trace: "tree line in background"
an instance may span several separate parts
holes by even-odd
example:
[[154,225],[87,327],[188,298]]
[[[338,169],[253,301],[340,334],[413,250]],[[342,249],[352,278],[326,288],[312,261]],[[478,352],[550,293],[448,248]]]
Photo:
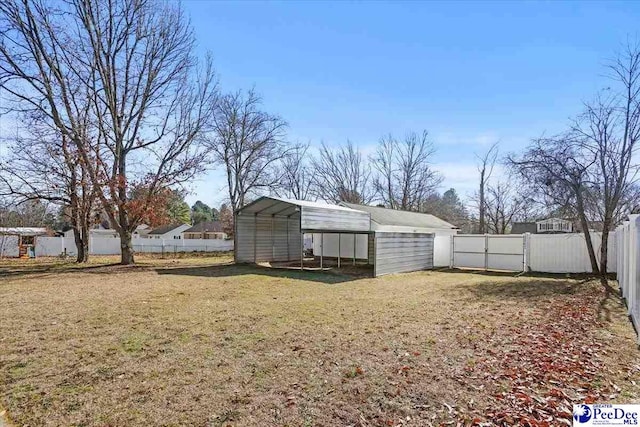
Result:
[[[6,138],[9,146],[0,162],[0,220],[6,225],[64,224],[74,230],[79,262],[87,261],[89,228],[101,221],[119,233],[123,265],[134,262],[131,235],[141,222],[152,226],[175,222],[222,221],[232,234],[234,212],[256,197],[267,194],[296,199],[375,204],[395,209],[431,213],[459,227],[463,232],[508,233],[513,223],[554,215],[576,220],[585,234],[594,273],[606,274],[607,233],[638,205],[636,144],[640,130],[639,81],[640,49],[632,44],[609,65],[611,87],[596,96],[560,135],[537,138],[521,153],[500,154],[498,143],[478,155],[478,190],[464,202],[453,188],[441,193],[443,175],[432,167],[436,147],[426,131],[382,136],[370,155],[348,140],[343,145],[293,143],[287,139],[288,124],[282,117],[265,111],[260,97],[253,89],[221,93],[210,57],[196,57],[194,33],[179,4],[140,0],[71,0],[62,4],[40,0],[11,0],[0,3],[0,86],[4,100],[0,113],[16,121],[16,137]],[[211,166],[223,169],[228,202],[216,210],[199,201],[190,208],[184,200],[186,186]],[[604,234],[602,248],[594,248],[588,232],[596,224]],[[57,207],[54,215],[46,209],[47,204]]]

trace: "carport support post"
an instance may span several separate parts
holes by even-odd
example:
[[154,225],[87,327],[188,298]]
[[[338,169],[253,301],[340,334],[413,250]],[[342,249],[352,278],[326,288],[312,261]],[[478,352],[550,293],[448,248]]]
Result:
[[341,235],[339,232],[338,237],[339,235],[338,246],[338,254],[337,267],[340,268],[341,248],[340,249],[341,243]]
[[356,264],[356,240],[357,242],[356,235],[357,237],[356,233],[353,233],[353,266],[357,265]]
[[290,246],[289,227],[289,220],[290,216],[287,216],[286,219],[286,230],[287,250],[287,261],[288,263],[291,259],[290,252]]
[[304,233],[301,229],[300,236],[301,236],[300,245],[300,260],[301,262],[300,267],[301,271],[303,270],[304,254]]
[[320,256],[320,268],[322,271],[323,267],[323,259],[324,241],[324,233],[321,233],[321,242],[320,247],[321,251]]
[[257,263],[257,214],[258,213],[254,214],[254,234],[253,238],[254,254],[254,263]]

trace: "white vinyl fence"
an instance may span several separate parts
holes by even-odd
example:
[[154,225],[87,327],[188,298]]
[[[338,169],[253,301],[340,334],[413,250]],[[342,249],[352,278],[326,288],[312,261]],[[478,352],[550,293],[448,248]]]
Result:
[[[537,272],[560,273],[574,273],[591,272],[592,269],[583,232],[551,235],[531,234],[529,241],[529,257],[528,266],[531,271]],[[617,249],[615,232],[610,232],[608,241],[607,260],[608,272],[617,272]],[[598,262],[600,262],[600,252],[602,237],[602,233],[592,232],[591,238]]]
[[[443,259],[448,256],[450,260],[449,266],[453,268],[469,268],[495,270],[526,271],[550,273],[583,273],[592,271],[584,235],[580,233],[546,235],[538,234],[504,235],[454,235],[450,241],[448,248],[441,242],[435,245],[434,259]],[[616,236],[613,231],[609,236],[608,251],[608,270],[615,273],[618,267],[616,244]],[[591,236],[596,254],[599,260],[601,241],[601,233],[593,232]]]
[[[132,241],[134,251],[140,253],[162,253],[166,254],[182,252],[216,252],[233,250],[233,240],[211,239],[173,239],[169,240],[134,237]],[[74,238],[37,236],[35,251],[36,256],[59,256],[65,253],[70,256],[75,256],[77,252]],[[89,254],[94,255],[120,255],[120,238],[104,237],[95,238],[91,237],[89,241]],[[18,256],[17,236],[7,236],[4,242],[0,241],[0,256],[7,257],[14,257]]]
[[629,215],[629,221],[626,221],[616,229],[616,239],[619,249],[619,256],[617,260],[617,278],[622,295],[627,304],[629,314],[636,328],[639,332],[640,322],[640,214]]
[[451,266],[490,270],[501,270],[522,271],[526,270],[526,253],[527,235],[487,235],[453,235],[451,239]]

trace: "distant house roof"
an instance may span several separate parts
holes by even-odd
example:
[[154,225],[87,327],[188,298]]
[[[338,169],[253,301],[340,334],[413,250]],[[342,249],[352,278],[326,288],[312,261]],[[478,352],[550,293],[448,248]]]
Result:
[[455,225],[449,223],[431,214],[405,211],[381,207],[355,204],[343,202],[340,204],[349,208],[366,212],[370,214],[371,220],[381,225],[402,226],[420,228],[447,229],[458,229]]
[[29,236],[42,235],[47,234],[47,229],[42,227],[0,227],[0,235],[18,235]]
[[175,229],[184,225],[185,224],[169,224],[171,225],[167,225],[156,228],[152,230],[147,234],[151,235],[162,235],[167,233]]
[[536,222],[513,222],[511,229],[510,234],[520,234],[529,233],[536,234],[537,230]]
[[193,226],[184,231],[186,233],[193,233],[214,232],[224,232],[223,227],[221,221],[204,221]]

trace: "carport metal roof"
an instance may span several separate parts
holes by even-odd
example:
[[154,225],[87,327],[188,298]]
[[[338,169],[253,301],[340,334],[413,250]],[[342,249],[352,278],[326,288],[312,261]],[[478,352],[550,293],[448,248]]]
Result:
[[381,207],[355,204],[342,202],[343,206],[367,212],[371,214],[371,220],[380,225],[401,226],[412,227],[426,229],[455,229],[458,227],[430,214],[406,211]]
[[300,229],[304,232],[318,231],[323,232],[349,232],[368,233],[370,229],[370,213],[354,209],[348,207],[317,202],[285,199],[269,196],[264,196],[245,206],[238,211],[238,215],[253,215],[259,217],[290,217],[299,212],[300,216]]

